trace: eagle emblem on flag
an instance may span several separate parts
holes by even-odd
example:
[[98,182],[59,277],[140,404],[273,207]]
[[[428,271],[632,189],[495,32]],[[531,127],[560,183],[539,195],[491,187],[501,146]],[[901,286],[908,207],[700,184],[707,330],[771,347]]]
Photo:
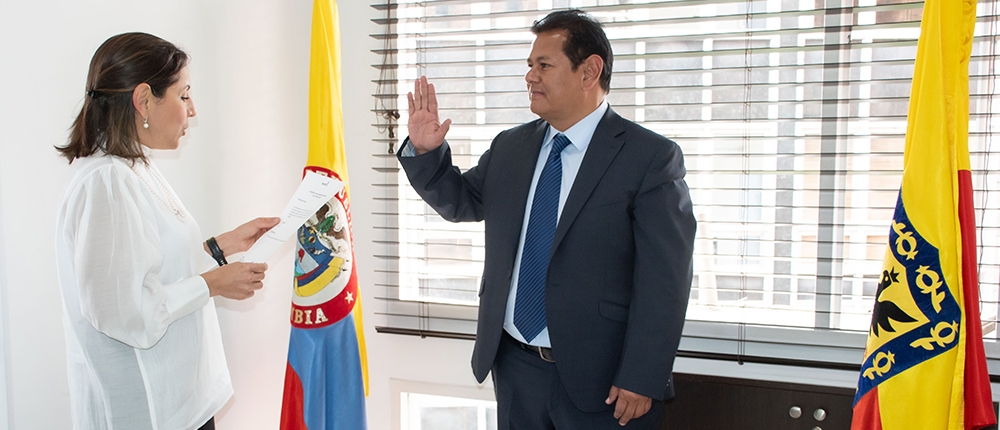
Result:
[[939,250],[925,239],[911,224],[901,197],[897,201],[881,277],[878,285],[870,330],[855,402],[879,383],[916,365],[957,346],[962,315],[960,307],[951,292],[943,274]]

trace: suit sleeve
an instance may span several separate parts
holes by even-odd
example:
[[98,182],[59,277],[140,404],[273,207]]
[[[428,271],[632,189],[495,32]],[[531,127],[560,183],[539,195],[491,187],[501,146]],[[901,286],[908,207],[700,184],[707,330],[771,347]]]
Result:
[[633,213],[633,231],[635,246],[634,280],[626,336],[622,358],[615,380],[615,386],[656,399],[663,399],[666,393],[672,393],[671,373],[685,318],[692,277],[692,258],[696,226],[689,190],[684,179],[685,171],[682,153],[677,145],[671,142],[663,146],[654,157],[635,197]]
[[483,201],[483,183],[489,162],[490,152],[484,153],[476,166],[463,173],[453,164],[449,144],[446,142],[436,149],[425,154],[410,156],[404,155],[404,150],[411,145],[407,137],[397,154],[398,159],[405,172],[412,187],[442,218],[451,222],[480,221],[484,220]]

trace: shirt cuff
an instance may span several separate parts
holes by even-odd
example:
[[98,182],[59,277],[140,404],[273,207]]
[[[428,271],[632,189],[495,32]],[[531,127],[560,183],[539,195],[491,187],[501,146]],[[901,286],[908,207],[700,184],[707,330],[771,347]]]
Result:
[[[416,157],[417,155],[415,149],[409,139],[405,139],[403,145],[400,151],[400,157]],[[445,149],[449,148],[448,147],[448,142],[444,141],[441,146]]]
[[404,145],[399,154],[403,157],[415,157],[416,153],[414,148],[407,138],[408,140],[404,141]]
[[190,277],[173,284],[163,286],[171,291],[166,297],[166,304],[170,317],[169,324],[184,316],[188,315],[205,306],[209,302],[210,292],[207,283],[203,277],[199,275]]

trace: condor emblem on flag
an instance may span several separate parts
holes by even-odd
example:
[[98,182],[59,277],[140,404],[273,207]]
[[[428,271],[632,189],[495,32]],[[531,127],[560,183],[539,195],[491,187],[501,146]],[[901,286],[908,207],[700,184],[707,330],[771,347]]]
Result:
[[958,344],[961,317],[961,310],[942,274],[939,250],[925,240],[911,224],[901,197],[898,201],[889,239],[889,244],[881,277],[876,295],[876,301],[855,403],[880,382],[953,348]]
[[[291,320],[292,325],[298,328],[318,328],[337,322],[352,311],[357,293],[357,280],[353,268],[353,256],[346,199],[346,189],[342,189],[335,197],[325,204],[299,229],[297,237],[298,243],[295,264],[295,281]],[[340,180],[339,176],[329,171],[317,171]],[[309,170],[320,170],[311,166]]]

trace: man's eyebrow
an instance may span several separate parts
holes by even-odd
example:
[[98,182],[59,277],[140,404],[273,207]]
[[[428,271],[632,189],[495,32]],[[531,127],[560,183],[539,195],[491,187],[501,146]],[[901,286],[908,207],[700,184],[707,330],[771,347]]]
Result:
[[536,58],[533,58],[535,59],[529,57],[529,58],[525,59],[528,61],[538,61],[547,60],[550,58],[547,56],[540,56]]

